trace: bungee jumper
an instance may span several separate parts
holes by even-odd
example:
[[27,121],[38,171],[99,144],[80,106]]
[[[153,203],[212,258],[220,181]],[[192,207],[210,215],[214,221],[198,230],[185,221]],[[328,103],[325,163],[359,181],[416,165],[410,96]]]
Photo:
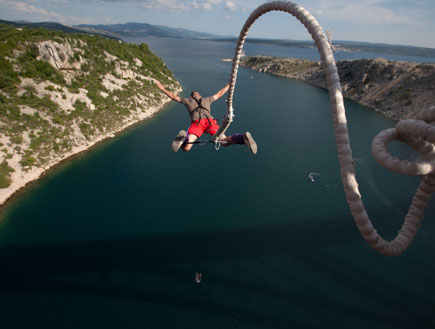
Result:
[[[188,112],[191,120],[191,124],[187,131],[180,130],[172,144],[172,151],[177,152],[180,148],[185,152],[190,151],[194,144],[208,142],[215,143],[215,140],[205,141],[197,141],[205,133],[214,136],[219,128],[217,121],[211,114],[211,104],[223,96],[229,88],[228,84],[212,96],[206,97],[202,97],[200,93],[196,90],[192,91],[189,98],[182,98],[170,92],[157,80],[154,81],[157,87],[167,96],[173,100],[186,106]],[[244,133],[236,133],[230,136],[222,135],[218,142],[224,146],[239,144],[247,146],[253,154],[257,154],[257,145],[249,131]]]

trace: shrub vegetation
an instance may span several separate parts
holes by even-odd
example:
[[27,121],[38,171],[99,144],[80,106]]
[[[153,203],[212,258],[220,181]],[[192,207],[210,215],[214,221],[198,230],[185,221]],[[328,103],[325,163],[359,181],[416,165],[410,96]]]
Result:
[[[155,77],[174,90],[178,84],[161,59],[154,55],[144,43],[137,45],[85,34],[72,34],[24,27],[20,30],[12,26],[0,23],[0,133],[7,136],[10,143],[0,149],[0,159],[8,159],[8,149],[15,149],[22,157],[20,162],[23,169],[27,170],[35,166],[43,166],[51,159],[70,151],[79,139],[74,134],[79,131],[85,139],[91,140],[101,134],[107,134],[120,127],[126,118],[137,112],[136,96],[146,99],[149,105],[160,100],[159,92],[155,86],[146,79]],[[71,67],[61,71],[49,64],[48,59],[40,55],[38,44],[49,39],[63,45],[68,45],[74,52],[66,59],[66,53],[59,51],[59,56],[64,63],[69,63]],[[136,78],[128,80],[121,88],[112,91],[104,88],[107,73],[122,79],[117,69],[133,71]],[[3,160],[0,171],[0,188],[7,186],[10,172],[7,162]],[[63,106],[70,98],[74,103],[67,107]],[[142,62],[142,66],[135,65],[138,59]],[[33,82],[21,82],[26,78]]]

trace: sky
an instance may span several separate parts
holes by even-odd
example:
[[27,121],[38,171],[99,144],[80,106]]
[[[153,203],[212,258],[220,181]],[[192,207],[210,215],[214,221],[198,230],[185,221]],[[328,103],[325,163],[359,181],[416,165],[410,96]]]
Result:
[[[0,0],[0,18],[6,20],[26,20],[31,22],[52,21],[67,25],[88,24],[112,24],[132,22],[146,23],[186,29],[226,36],[237,36],[250,13],[267,0]],[[417,46],[435,48],[435,0],[299,0],[293,2],[299,4],[313,14],[324,30],[331,30],[333,40],[359,41]],[[248,37],[280,39],[305,40],[311,39],[308,32],[298,20],[289,14],[281,12],[271,12],[259,18],[250,30]]]

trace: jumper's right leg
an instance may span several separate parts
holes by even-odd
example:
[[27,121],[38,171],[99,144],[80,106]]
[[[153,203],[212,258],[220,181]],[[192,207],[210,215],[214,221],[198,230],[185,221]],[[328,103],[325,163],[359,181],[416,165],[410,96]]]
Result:
[[173,139],[172,146],[172,150],[175,152],[177,152],[182,146],[185,141],[186,135],[186,131],[182,130],[181,129],[174,140]]
[[[188,144],[184,143],[181,147],[184,152],[190,151],[194,144]],[[188,134],[187,141],[187,142],[191,143],[195,141],[198,137],[196,135],[192,134]]]

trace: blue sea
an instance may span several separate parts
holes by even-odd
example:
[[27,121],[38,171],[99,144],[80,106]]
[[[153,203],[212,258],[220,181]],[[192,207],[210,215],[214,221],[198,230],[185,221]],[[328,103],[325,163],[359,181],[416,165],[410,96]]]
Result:
[[[236,118],[228,133],[250,131],[258,143],[259,152],[254,157],[245,146],[233,146],[216,151],[213,145],[195,146],[190,153],[172,153],[170,146],[175,134],[189,125],[186,108],[174,102],[151,119],[59,166],[8,204],[0,215],[0,321],[2,329],[129,328],[322,328],[435,329],[435,202],[432,198],[417,237],[403,255],[395,257],[381,256],[371,249],[362,238],[352,219],[342,190],[327,91],[301,82],[240,68],[234,100]],[[392,239],[400,228],[420,179],[391,173],[376,163],[370,152],[371,139],[382,130],[394,127],[394,123],[370,109],[346,99],[346,111],[360,189],[369,215],[379,233],[387,239]],[[232,64],[220,59],[233,57],[234,44],[220,42],[150,38],[128,42],[147,42],[151,50],[163,59],[184,88],[182,96],[187,96],[192,89],[197,89],[205,96],[215,94],[228,80]],[[316,50],[247,44],[245,53],[317,59]],[[401,143],[392,143],[391,152],[402,158],[415,158],[415,154]],[[212,105],[215,118],[222,118],[226,110],[224,97]],[[363,53],[336,53],[337,59],[371,56]],[[201,284],[195,283],[195,272],[203,273]]]

